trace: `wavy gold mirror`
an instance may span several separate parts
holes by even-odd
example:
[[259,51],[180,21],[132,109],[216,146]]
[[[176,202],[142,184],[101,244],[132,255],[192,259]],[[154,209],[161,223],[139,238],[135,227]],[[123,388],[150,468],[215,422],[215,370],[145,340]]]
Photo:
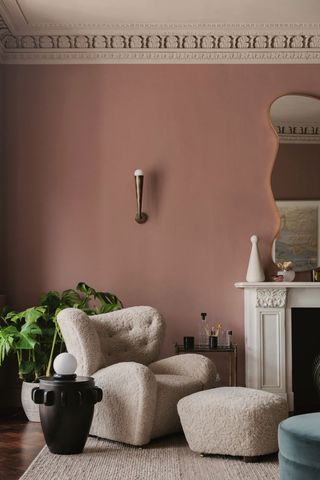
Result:
[[301,95],[286,95],[275,100],[271,106],[270,113],[273,126],[279,138],[279,147],[272,174],[271,183],[273,194],[278,208],[280,219],[280,228],[273,245],[272,254],[274,263],[293,262],[293,268],[297,273],[314,269],[320,265],[320,102],[317,98]]

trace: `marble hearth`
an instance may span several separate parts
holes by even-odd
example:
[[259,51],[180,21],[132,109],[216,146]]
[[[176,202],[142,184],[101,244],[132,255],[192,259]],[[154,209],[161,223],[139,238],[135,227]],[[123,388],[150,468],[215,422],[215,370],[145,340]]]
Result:
[[[303,308],[320,307],[320,283],[306,282],[259,282],[255,283],[239,282],[234,285],[244,290],[245,300],[244,308],[245,316],[245,357],[246,365],[245,370],[246,386],[280,394],[288,400],[290,410],[294,410],[294,396],[292,390],[292,360],[291,337],[291,309],[297,307]],[[306,323],[301,328],[308,328]]]

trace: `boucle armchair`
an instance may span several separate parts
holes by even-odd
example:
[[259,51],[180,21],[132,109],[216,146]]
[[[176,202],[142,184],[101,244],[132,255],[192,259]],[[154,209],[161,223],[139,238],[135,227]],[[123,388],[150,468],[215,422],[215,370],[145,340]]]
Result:
[[165,322],[157,310],[150,307],[143,306],[128,308],[104,314],[89,316],[80,310],[71,308],[61,311],[58,316],[58,322],[66,344],[67,350],[77,358],[78,363],[77,374],[94,377],[96,383],[103,391],[103,401],[96,405],[90,434],[100,437],[133,445],[140,446],[147,444],[151,439],[179,431],[181,426],[177,411],[177,404],[180,399],[195,392],[214,387],[216,372],[214,363],[206,357],[195,354],[188,354],[176,356],[157,361],[165,329]]

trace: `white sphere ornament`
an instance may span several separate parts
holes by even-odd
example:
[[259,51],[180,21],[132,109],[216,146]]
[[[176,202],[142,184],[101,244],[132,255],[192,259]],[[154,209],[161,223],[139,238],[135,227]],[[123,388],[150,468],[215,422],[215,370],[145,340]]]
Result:
[[251,252],[249,260],[247,274],[246,278],[247,282],[262,282],[266,279],[262,268],[258,245],[259,238],[255,234],[250,238],[252,245]]
[[60,354],[55,358],[53,365],[54,371],[55,371],[57,375],[74,375],[77,367],[77,362],[76,358],[72,354],[65,352]]

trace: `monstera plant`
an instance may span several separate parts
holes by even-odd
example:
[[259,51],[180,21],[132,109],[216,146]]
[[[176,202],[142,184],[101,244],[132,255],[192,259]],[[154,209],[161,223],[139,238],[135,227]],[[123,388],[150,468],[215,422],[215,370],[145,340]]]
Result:
[[[55,356],[65,349],[62,335],[57,322],[57,315],[62,309],[70,307],[78,308],[89,314],[106,313],[123,308],[122,302],[114,295],[110,293],[97,291],[83,282],[80,282],[75,289],[69,289],[62,292],[51,291],[41,296],[38,305],[20,312],[10,311],[6,306],[0,313],[0,367],[8,355],[15,354],[17,359],[18,373],[20,379],[24,381],[22,389],[22,403],[29,419],[34,420],[28,413],[23,400],[24,394],[25,382],[35,382],[40,376],[45,375],[49,376],[52,372],[52,366]],[[29,399],[29,390],[24,396]]]
[[62,292],[50,291],[40,297],[39,305],[32,307],[20,312],[10,311],[6,308],[1,312],[0,341],[0,366],[9,354],[14,353],[17,359],[19,378],[26,381],[33,381],[42,375],[50,375],[54,357],[64,349],[64,342],[57,321],[57,315],[62,309],[70,307],[78,308],[89,314],[106,313],[123,308],[121,301],[114,295],[110,293],[97,291],[83,282],[77,285],[76,289],[69,289]]

